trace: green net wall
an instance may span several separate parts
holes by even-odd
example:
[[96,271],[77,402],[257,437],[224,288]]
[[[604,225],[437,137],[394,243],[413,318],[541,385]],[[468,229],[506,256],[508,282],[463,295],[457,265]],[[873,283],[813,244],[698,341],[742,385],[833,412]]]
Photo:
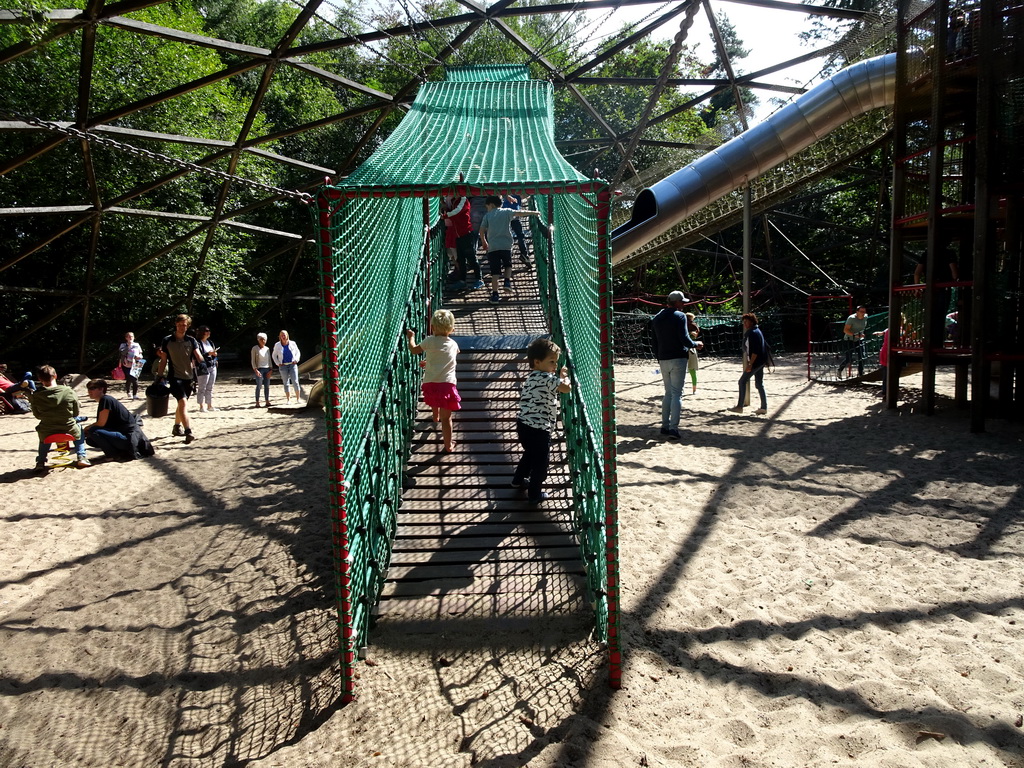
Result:
[[529,79],[529,71],[527,67],[519,65],[482,65],[451,68],[447,70],[446,80],[450,82],[525,81]]
[[610,274],[607,269],[607,254],[600,233],[608,230],[608,209],[595,194],[537,196],[537,208],[547,212],[548,231],[534,233],[535,254],[545,312],[551,326],[553,339],[561,346],[574,383],[573,391],[562,396],[562,417],[573,480],[573,527],[578,537],[597,620],[597,637],[610,643],[613,681],[618,671],[618,552],[614,445],[608,445],[606,438],[614,435],[614,382],[612,364],[612,324]]
[[469,194],[488,194],[482,189],[499,190],[536,184],[551,188],[576,186],[590,181],[559,155],[553,144],[552,86],[549,82],[531,81],[497,82],[442,82],[424,83],[408,115],[372,157],[346,179],[345,187],[437,195],[440,187],[448,187],[461,181],[479,190]]
[[409,198],[339,200],[337,195],[324,192],[320,201],[320,227],[325,403],[330,459],[330,487],[344,699],[352,698],[353,682],[351,671],[357,651],[365,644],[372,608],[378,598],[388,566],[396,526],[402,479],[419,391],[420,367],[411,359],[403,333],[406,327],[422,327],[432,294],[439,295],[443,268],[443,243],[440,235],[429,236],[424,225],[425,216],[436,218],[437,204]]

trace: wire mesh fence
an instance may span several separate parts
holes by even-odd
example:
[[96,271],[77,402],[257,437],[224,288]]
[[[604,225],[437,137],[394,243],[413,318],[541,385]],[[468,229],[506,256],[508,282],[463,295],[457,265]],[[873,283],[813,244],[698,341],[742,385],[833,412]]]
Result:
[[867,316],[867,323],[862,338],[847,338],[844,333],[845,319],[830,322],[827,327],[827,338],[808,342],[808,378],[819,381],[845,381],[861,378],[880,370],[880,351],[883,343],[882,334],[888,324],[888,311]]
[[[631,312],[616,312],[615,317],[615,345],[616,359],[624,361],[652,360],[656,358],[655,343],[651,320],[654,314],[641,310]],[[698,340],[703,341],[702,357],[736,357],[741,354],[744,330],[742,326],[740,313],[722,314],[695,314],[695,323],[699,329]],[[780,354],[783,349],[781,341],[783,337],[782,318],[774,313],[758,315],[760,327],[771,347],[774,355]]]

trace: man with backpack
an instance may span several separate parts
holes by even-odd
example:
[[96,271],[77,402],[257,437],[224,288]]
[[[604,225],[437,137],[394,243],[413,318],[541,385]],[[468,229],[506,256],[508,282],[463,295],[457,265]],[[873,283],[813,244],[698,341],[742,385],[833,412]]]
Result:
[[758,319],[754,313],[744,313],[742,317],[742,323],[745,331],[743,342],[744,370],[739,380],[739,398],[737,406],[728,410],[738,413],[742,413],[744,409],[744,402],[746,391],[749,381],[753,377],[755,387],[759,394],[760,400],[760,407],[755,410],[755,414],[763,415],[767,413],[766,393],[763,384],[763,377],[765,366],[771,363],[771,354],[762,332],[758,326]]
[[192,443],[195,439],[190,426],[190,421],[187,411],[188,398],[194,393],[197,374],[205,372],[205,362],[196,339],[186,334],[193,320],[187,314],[178,314],[175,319],[175,331],[163,339],[157,353],[160,358],[156,373],[158,379],[166,377],[170,392],[177,402],[174,426],[172,432],[173,437],[184,435],[186,444]]

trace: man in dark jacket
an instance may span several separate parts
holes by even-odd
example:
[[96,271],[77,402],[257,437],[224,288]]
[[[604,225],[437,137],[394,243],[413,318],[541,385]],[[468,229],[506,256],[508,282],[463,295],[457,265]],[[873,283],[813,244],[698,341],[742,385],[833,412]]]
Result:
[[681,436],[678,429],[690,348],[701,350],[704,344],[691,338],[688,320],[682,309],[688,300],[682,291],[673,291],[667,296],[666,306],[652,320],[652,327],[655,335],[656,351],[665,391],[662,402],[661,434],[677,439]]
[[763,384],[763,377],[765,366],[771,362],[771,354],[762,332],[758,326],[758,319],[754,313],[744,313],[741,318],[744,331],[743,347],[744,371],[739,380],[739,395],[737,405],[729,410],[738,413],[743,411],[749,383],[752,377],[760,398],[760,407],[754,412],[760,415],[767,414],[767,402],[765,390]]

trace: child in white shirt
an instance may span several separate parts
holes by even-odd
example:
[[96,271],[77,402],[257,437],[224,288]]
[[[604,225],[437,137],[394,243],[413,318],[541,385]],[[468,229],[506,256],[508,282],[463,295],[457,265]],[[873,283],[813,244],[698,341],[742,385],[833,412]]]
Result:
[[450,453],[454,450],[452,412],[461,409],[461,398],[457,388],[456,359],[460,350],[457,344],[450,336],[454,329],[454,316],[450,311],[442,309],[434,312],[431,321],[431,336],[426,337],[420,345],[415,343],[415,332],[411,329],[406,330],[409,347],[412,354],[425,354],[422,388],[424,402],[432,408],[434,421],[441,423],[445,451]]

